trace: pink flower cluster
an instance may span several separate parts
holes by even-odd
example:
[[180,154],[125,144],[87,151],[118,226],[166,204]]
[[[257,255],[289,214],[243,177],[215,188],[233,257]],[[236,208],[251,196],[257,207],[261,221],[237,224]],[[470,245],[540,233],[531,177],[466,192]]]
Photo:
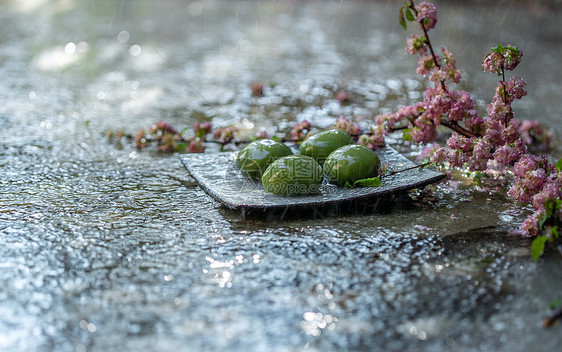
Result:
[[425,37],[420,35],[411,35],[411,37],[407,39],[407,43],[406,50],[407,53],[413,55],[424,55],[427,51],[427,41]]
[[213,136],[216,140],[218,140],[222,145],[227,144],[233,141],[235,132],[238,132],[238,128],[234,126],[226,126],[228,127],[219,128],[214,131]]
[[371,149],[375,149],[375,148],[384,146],[384,137],[381,138],[381,136],[380,131],[371,131],[371,134],[363,134],[358,137],[358,141],[357,142],[358,144],[363,145]]
[[501,75],[504,69],[507,70],[513,70],[520,62],[522,58],[523,54],[520,48],[510,44],[506,46],[500,45],[496,46],[498,47],[493,48],[491,53],[487,54],[484,58],[482,62],[482,69],[486,72],[495,73]]
[[340,116],[337,120],[335,126],[335,128],[349,133],[351,135],[357,136],[362,133],[361,132],[361,127],[356,123],[351,122],[351,120],[346,118],[342,116]]
[[[526,146],[520,135],[521,122],[513,118],[511,104],[515,99],[519,99],[526,95],[526,82],[517,76],[513,76],[508,82],[500,81],[496,87],[494,99],[488,106],[488,117],[484,119],[480,118],[475,110],[475,103],[467,92],[461,91],[456,91],[449,92],[449,98],[457,98],[453,104],[445,105],[449,120],[459,123],[463,122],[464,127],[474,135],[473,137],[462,136],[456,133],[452,135],[443,151],[436,152],[432,158],[433,162],[440,164],[447,161],[451,167],[461,167],[466,166],[471,171],[483,171],[487,169],[488,161],[492,159],[499,165],[509,166],[516,162],[526,151]],[[430,107],[440,107],[443,103],[443,98],[439,98],[438,103],[434,102],[438,99],[433,95]],[[426,90],[426,101],[429,95]],[[497,55],[487,55],[492,58]]]
[[417,20],[421,26],[425,27],[425,30],[429,30],[434,28],[437,22],[437,11],[435,5],[427,2],[423,2],[416,6],[417,14]]
[[[539,230],[538,225],[545,212],[545,205],[548,200],[562,199],[562,173],[551,164],[543,154],[539,157],[527,154],[520,158],[515,164],[513,170],[515,181],[508,191],[508,195],[521,202],[530,202],[535,211],[535,213],[528,217],[520,228],[525,236],[534,236],[538,234]],[[561,222],[562,220],[562,211],[558,211],[556,215]]]
[[[488,116],[484,119],[477,114],[475,102],[466,91],[451,89],[450,83],[459,83],[461,76],[453,56],[449,50],[442,48],[442,56],[435,55],[427,32],[437,24],[437,12],[434,5],[425,2],[416,7],[411,1],[402,8],[400,14],[402,23],[412,15],[407,11],[413,11],[425,35],[412,35],[407,41],[406,53],[419,56],[416,73],[427,77],[435,85],[426,89],[424,100],[414,105],[401,107],[396,113],[386,113],[375,117],[375,125],[372,136],[361,135],[358,142],[368,146],[383,143],[385,137],[395,126],[407,124],[411,138],[418,143],[433,143],[437,135],[436,127],[444,125],[454,131],[443,148],[434,143],[423,151],[434,163],[441,164],[447,163],[451,167],[464,167],[474,171],[485,171],[491,163],[502,168],[514,166],[515,183],[508,193],[519,201],[531,203],[536,212],[526,220],[522,226],[523,234],[536,235],[539,230],[538,223],[545,213],[545,206],[548,202],[562,197],[562,173],[549,163],[544,156],[536,157],[527,154],[528,148],[548,148],[552,136],[536,122],[514,120],[511,105],[515,99],[520,99],[527,94],[525,81],[515,75],[505,82],[505,70],[513,70],[520,62],[523,54],[520,48],[512,45],[499,45],[483,58],[481,67],[485,71],[503,76],[495,90],[494,98],[487,108]],[[561,210],[556,210],[558,219],[558,223],[562,222]]]
[[310,133],[311,127],[310,121],[304,120],[299,123],[296,124],[292,129],[291,134],[291,138],[296,141],[304,140]]
[[[375,117],[375,127],[368,143],[375,144],[381,144],[388,133],[399,122],[404,121],[408,124],[410,136],[417,143],[429,143],[434,141],[437,136],[437,127],[442,124],[443,118],[447,118],[455,123],[461,122],[470,129],[478,129],[482,123],[482,119],[478,115],[475,102],[466,91],[454,90],[446,86],[446,82],[459,83],[461,78],[460,72],[456,66],[456,62],[451,52],[442,46],[443,57],[428,53],[431,44],[425,36],[412,35],[408,40],[406,49],[407,53],[420,55],[416,72],[422,76],[426,76],[434,83],[434,87],[426,88],[424,101],[413,105],[400,108],[397,112],[380,115]],[[418,21],[426,32],[434,27],[437,21],[437,12],[433,4],[425,2],[416,7]],[[459,162],[465,159],[455,153],[449,153],[452,158]]]
[[166,134],[178,134],[177,130],[169,124],[165,122],[161,121],[159,121],[151,126],[150,131],[151,134],[155,134],[157,137]]
[[[175,152],[178,148],[177,141],[181,139],[180,133],[173,127],[169,124],[162,121],[159,121],[151,126],[149,133],[157,142],[157,150],[161,152]],[[135,137],[135,141],[138,147],[143,146],[139,142],[146,140],[145,136],[140,134],[140,131]]]
[[553,136],[553,131],[547,129],[534,120],[523,120],[518,127],[519,134],[523,142],[528,148],[531,152],[543,152],[549,150],[551,147],[551,143]]
[[344,90],[340,90],[336,95],[335,99],[339,101],[340,104],[348,104],[353,103],[355,99],[353,95],[349,93]]
[[211,132],[212,128],[212,124],[209,122],[197,122],[193,124],[193,128],[195,136],[203,141],[206,140],[206,136]]

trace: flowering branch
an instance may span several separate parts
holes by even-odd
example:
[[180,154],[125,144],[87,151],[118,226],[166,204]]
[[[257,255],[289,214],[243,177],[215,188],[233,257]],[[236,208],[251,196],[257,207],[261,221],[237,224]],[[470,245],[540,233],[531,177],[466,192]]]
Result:
[[429,78],[435,87],[426,89],[424,100],[413,105],[401,107],[396,113],[375,116],[376,131],[380,140],[384,141],[384,137],[393,126],[401,121],[407,121],[412,139],[419,143],[433,143],[437,135],[436,129],[440,124],[453,131],[444,147],[433,144],[430,160],[438,165],[463,168],[473,171],[485,171],[492,165],[513,169],[515,181],[508,194],[519,201],[531,203],[535,211],[521,226],[522,235],[537,237],[532,246],[533,258],[537,259],[543,251],[546,242],[559,243],[558,226],[562,225],[562,160],[555,166],[549,163],[545,156],[537,157],[528,153],[530,145],[537,140],[530,138],[529,128],[539,135],[538,140],[543,139],[542,143],[549,140],[548,134],[540,131],[536,122],[515,120],[511,105],[513,101],[527,95],[525,81],[515,75],[506,81],[506,72],[515,69],[523,55],[521,49],[513,45],[497,45],[485,56],[481,66],[484,71],[497,74],[501,79],[496,86],[494,98],[488,106],[488,116],[482,119],[475,110],[476,104],[467,92],[450,88],[449,83],[460,83],[460,74],[452,54],[442,47],[443,57],[436,55],[427,33],[437,24],[437,11],[433,4],[423,2],[417,6],[410,0],[399,11],[400,24],[406,29],[406,20],[419,23],[423,36],[412,35],[407,42],[406,53],[420,56],[416,73]]

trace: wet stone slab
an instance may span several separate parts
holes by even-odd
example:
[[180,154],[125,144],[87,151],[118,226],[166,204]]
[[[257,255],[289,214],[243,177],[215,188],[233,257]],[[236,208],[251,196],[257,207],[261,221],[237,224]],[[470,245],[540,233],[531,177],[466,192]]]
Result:
[[314,206],[335,205],[344,202],[369,199],[387,196],[440,181],[446,176],[442,173],[425,168],[421,169],[415,167],[417,165],[391,147],[387,147],[376,151],[383,165],[389,163],[389,171],[397,171],[414,168],[382,178],[383,185],[379,187],[362,187],[350,189],[333,185],[324,181],[319,194],[287,197],[267,193],[261,183],[243,176],[238,169],[235,162],[237,152],[207,154],[187,154],[179,157],[188,171],[195,179],[203,190],[222,205],[230,208],[244,211],[248,209],[297,208]]

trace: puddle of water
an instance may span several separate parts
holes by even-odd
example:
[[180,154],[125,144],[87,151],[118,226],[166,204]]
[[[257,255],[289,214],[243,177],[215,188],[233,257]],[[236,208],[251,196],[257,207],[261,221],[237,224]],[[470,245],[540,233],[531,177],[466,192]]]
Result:
[[[0,144],[0,268],[0,350],[26,350],[95,351],[117,349],[162,350],[386,350],[555,350],[561,341],[558,327],[548,330],[539,326],[550,302],[561,297],[560,257],[550,255],[536,264],[529,259],[529,242],[508,233],[524,219],[526,210],[519,210],[500,192],[440,186],[432,202],[398,201],[313,214],[241,218],[239,213],[220,208],[197,187],[176,157],[136,150],[129,142],[107,143],[104,131],[123,128],[131,133],[160,119],[182,128],[198,120],[209,120],[218,126],[246,120],[263,129],[285,131],[294,121],[307,118],[320,128],[328,126],[341,114],[363,117],[365,125],[374,113],[416,100],[425,84],[412,75],[414,59],[402,53],[406,35],[396,22],[396,2],[224,3],[107,1],[103,6],[85,1],[44,2],[20,1],[0,4],[0,58]],[[516,108],[520,118],[535,118],[561,133],[556,112],[561,72],[544,70],[554,65],[559,41],[559,7],[540,2],[492,5],[438,3],[441,16],[435,39],[455,52],[468,80],[463,84],[483,101],[490,98],[495,79],[481,73],[475,52],[484,52],[499,39],[519,44],[526,53],[519,74],[529,82],[529,95]],[[264,99],[252,98],[248,85],[255,80],[268,83]],[[333,98],[343,88],[357,97],[356,103],[342,107]]]

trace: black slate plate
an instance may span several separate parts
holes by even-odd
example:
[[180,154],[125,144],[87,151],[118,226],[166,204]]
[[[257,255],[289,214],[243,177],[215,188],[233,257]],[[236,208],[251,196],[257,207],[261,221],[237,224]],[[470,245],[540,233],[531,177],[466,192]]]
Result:
[[[236,152],[185,154],[179,157],[188,171],[207,194],[226,207],[240,210],[282,208],[292,208],[330,205],[350,201],[381,197],[415,188],[419,188],[431,183],[438,182],[446,176],[442,173],[427,169],[420,170],[416,168],[381,178],[383,185],[379,187],[364,187],[349,189],[324,183],[319,194],[302,196],[277,196],[266,192],[260,182],[246,178],[240,172],[235,164]],[[381,160],[381,165],[390,162],[389,171],[403,170],[417,165],[391,147],[387,147],[376,151]]]

